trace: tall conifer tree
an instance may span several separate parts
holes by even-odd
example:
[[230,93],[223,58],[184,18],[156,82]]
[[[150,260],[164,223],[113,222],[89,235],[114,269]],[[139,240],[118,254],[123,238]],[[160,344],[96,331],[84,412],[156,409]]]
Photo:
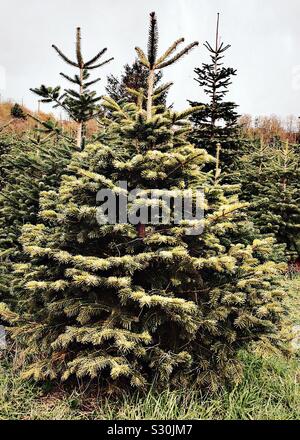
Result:
[[99,62],[107,50],[107,48],[103,49],[88,61],[84,61],[81,46],[81,29],[77,27],[76,40],[76,60],[74,61],[69,58],[55,45],[52,46],[61,58],[68,64],[78,69],[78,73],[73,77],[60,73],[61,76],[72,84],[76,85],[78,89],[66,89],[61,93],[61,87],[47,87],[43,85],[40,88],[30,89],[35,93],[42,98],[41,102],[54,103],[54,108],[59,107],[63,109],[71,119],[77,123],[77,145],[78,149],[84,149],[86,133],[86,122],[96,117],[100,112],[98,103],[101,98],[95,91],[91,91],[89,87],[100,81],[100,77],[91,81],[90,76],[90,71],[99,68],[113,60],[113,58]]
[[210,154],[216,155],[217,145],[219,143],[220,151],[220,168],[225,172],[224,177],[231,170],[234,163],[239,146],[237,135],[238,128],[237,125],[238,115],[236,111],[237,105],[230,101],[224,101],[233,77],[236,75],[236,70],[229,67],[224,67],[222,59],[224,58],[225,52],[231,47],[221,42],[219,36],[219,15],[218,13],[217,20],[215,42],[211,45],[207,40],[203,46],[208,50],[211,62],[202,64],[201,68],[195,68],[196,80],[203,91],[207,95],[209,99],[208,103],[189,101],[192,106],[202,106],[202,109],[192,115],[191,119],[193,123],[194,129],[190,139],[198,146],[207,149]]
[[[157,54],[158,42],[156,14],[151,13],[147,56],[141,48],[136,48],[140,61],[149,70],[146,109],[142,106],[143,93],[137,103],[118,103],[108,96],[104,101],[114,117],[110,127],[113,141],[87,146],[85,151],[75,153],[58,190],[42,194],[40,214],[41,224],[25,224],[21,240],[31,262],[16,267],[25,280],[20,317],[14,316],[15,328],[12,332],[26,351],[28,367],[25,377],[67,379],[72,376],[98,378],[100,383],[130,384],[137,387],[144,387],[154,380],[156,386],[186,384],[196,379],[197,383],[215,388],[224,381],[238,379],[241,375],[241,368],[236,355],[238,349],[253,340],[274,337],[281,310],[279,301],[282,293],[277,285],[276,276],[281,267],[267,260],[273,240],[256,240],[252,243],[243,242],[242,232],[248,225],[242,206],[234,192],[234,188],[221,187],[218,170],[214,176],[204,171],[206,164],[216,162],[206,151],[191,144],[187,138],[191,127],[186,119],[195,109],[179,112],[168,109],[158,114],[155,100],[161,91],[154,89],[155,72],[175,62],[195,46],[196,42],[174,54],[182,39],[176,40],[160,58]],[[176,223],[142,225],[137,229],[131,224],[99,224],[95,200],[98,189],[105,188],[120,196],[119,181],[127,181],[128,191],[139,187],[141,201],[129,202],[129,212],[137,206],[142,209],[154,203],[163,207],[163,199],[154,201],[149,198],[150,191],[155,188],[163,196],[168,191],[188,191],[203,188],[205,195],[205,217]],[[203,234],[195,237],[187,234],[186,227],[204,226]]]

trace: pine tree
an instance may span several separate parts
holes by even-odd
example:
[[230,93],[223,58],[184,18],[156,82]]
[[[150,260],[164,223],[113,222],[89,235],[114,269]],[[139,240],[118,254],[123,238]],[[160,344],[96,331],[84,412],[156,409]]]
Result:
[[[127,64],[124,67],[124,72],[119,80],[115,75],[109,75],[107,78],[107,84],[106,89],[107,95],[117,102],[127,101],[130,102],[132,101],[132,93],[130,93],[130,90],[140,91],[141,90],[145,91],[147,89],[148,69],[142,64],[137,60],[131,65]],[[164,107],[166,106],[167,90],[157,99],[156,103]],[[155,73],[154,87],[158,87],[162,79],[162,72]]]
[[238,130],[237,121],[239,116],[236,111],[237,105],[232,102],[224,100],[228,92],[228,88],[232,82],[232,77],[236,75],[236,70],[229,67],[224,67],[222,59],[225,53],[231,46],[220,42],[219,35],[219,14],[218,14],[216,31],[215,44],[213,45],[206,41],[204,45],[210,55],[211,63],[203,63],[201,68],[195,68],[194,72],[197,76],[195,79],[209,99],[208,103],[189,101],[192,106],[202,106],[202,109],[192,115],[191,119],[193,123],[194,129],[190,139],[197,145],[202,148],[206,148],[210,154],[216,155],[216,147],[218,143],[221,147],[220,160],[220,167],[224,172],[224,178],[232,169],[239,149]]
[[[274,338],[281,309],[279,302],[282,293],[275,278],[281,266],[267,260],[273,240],[256,240],[251,244],[242,235],[248,226],[242,204],[238,201],[235,188],[221,186],[218,168],[214,176],[204,171],[206,164],[216,162],[206,151],[191,144],[187,138],[191,128],[187,119],[194,109],[178,112],[168,109],[158,114],[155,104],[154,76],[156,70],[166,67],[179,59],[198,43],[192,43],[175,55],[176,48],[184,39],[176,40],[162,57],[157,57],[158,36],[156,15],[151,13],[147,56],[140,48],[136,48],[140,60],[149,72],[146,111],[139,99],[137,103],[118,103],[108,96],[104,103],[112,113],[111,132],[113,141],[87,146],[84,151],[75,153],[58,190],[43,193],[41,198],[40,223],[24,225],[21,241],[31,260],[16,267],[25,280],[20,317],[9,314],[15,326],[13,333],[24,348],[29,367],[24,377],[61,379],[89,377],[103,383],[144,387],[154,379],[156,386],[186,384],[195,379],[199,385],[214,388],[224,381],[237,380],[242,371],[236,355],[239,348],[256,339]],[[202,188],[205,192],[205,218],[176,223],[143,225],[143,233],[131,223],[99,224],[97,220],[96,194],[99,189],[106,188],[120,196],[119,181],[126,181],[130,190],[138,187],[144,197],[129,204],[129,209],[143,209],[152,203],[164,207],[162,202],[148,199],[150,189],[156,189],[162,196],[168,191],[184,191]],[[186,227],[204,226],[203,234],[196,236],[186,234]],[[9,315],[3,305],[1,315]]]
[[259,142],[254,142],[251,149],[241,157],[240,166],[240,172],[243,198],[251,203],[249,213],[255,224],[264,234],[275,236],[278,242],[286,245],[287,254],[292,260],[297,258],[300,254],[300,170],[299,147],[286,142],[274,142],[266,145],[262,137]]
[[98,78],[90,81],[90,71],[99,68],[113,60],[113,58],[98,63],[108,48],[103,49],[87,62],[83,60],[81,45],[81,29],[77,27],[76,40],[76,61],[71,60],[55,45],[52,46],[61,58],[68,64],[78,69],[78,73],[73,78],[63,73],[59,73],[64,79],[77,86],[79,90],[70,89],[66,89],[61,94],[61,87],[47,87],[43,84],[40,88],[30,89],[35,93],[42,98],[42,102],[54,104],[54,108],[59,107],[66,111],[69,117],[76,122],[78,126],[77,131],[77,145],[78,149],[84,149],[86,133],[85,135],[87,121],[91,120],[101,113],[98,103],[101,98],[96,93],[88,88],[101,80]]

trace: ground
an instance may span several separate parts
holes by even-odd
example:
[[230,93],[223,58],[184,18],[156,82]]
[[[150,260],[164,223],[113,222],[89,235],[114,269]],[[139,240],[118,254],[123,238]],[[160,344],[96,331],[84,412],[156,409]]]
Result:
[[124,394],[116,400],[98,397],[84,398],[84,390],[78,390],[68,393],[60,388],[50,392],[46,387],[41,388],[30,382],[23,382],[12,368],[12,364],[2,352],[2,356],[0,368],[0,419],[106,419],[110,420],[125,419],[131,420],[140,419],[192,420],[190,419],[273,420],[300,419],[300,379],[299,350],[297,350],[297,327],[300,323],[300,276],[291,280],[285,280],[287,295],[285,300],[288,311],[286,318],[286,323],[291,324],[295,331],[295,337],[294,341],[295,351],[294,355],[287,357],[277,354],[263,356],[254,350],[248,352],[242,351],[240,355],[245,366],[245,374],[243,382],[231,390],[224,389],[215,394],[202,395],[197,391],[173,391],[167,390],[159,395],[151,391],[146,395],[141,396],[136,394],[131,396]]

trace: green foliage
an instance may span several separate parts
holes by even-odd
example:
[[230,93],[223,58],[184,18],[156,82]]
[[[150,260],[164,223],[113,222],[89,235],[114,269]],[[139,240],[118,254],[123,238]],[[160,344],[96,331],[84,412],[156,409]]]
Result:
[[243,154],[239,164],[239,168],[243,198],[251,203],[249,213],[257,227],[259,227],[262,233],[275,236],[279,243],[284,243],[287,247],[287,252],[291,259],[297,258],[300,254],[300,173],[299,146],[292,145],[287,142],[276,144],[266,144],[261,140],[252,143],[252,148]]
[[237,104],[224,100],[228,92],[228,88],[231,84],[232,77],[236,75],[236,70],[228,67],[224,67],[222,60],[226,51],[231,47],[219,41],[219,13],[218,18],[215,47],[207,42],[204,45],[210,54],[211,62],[202,64],[201,68],[195,68],[196,80],[203,91],[209,98],[209,102],[205,103],[196,101],[189,101],[192,107],[201,106],[200,110],[193,114],[191,118],[194,128],[190,139],[198,146],[202,148],[206,148],[210,154],[216,155],[217,144],[221,145],[220,163],[220,167],[224,172],[223,177],[228,178],[228,173],[231,172],[240,150],[240,142],[238,138],[238,129],[237,125],[238,115],[236,111]]
[[72,148],[64,142],[34,144],[30,141],[19,140],[11,148],[8,153],[4,154],[1,159],[0,176],[1,174],[0,215],[0,298],[15,303],[18,299],[13,295],[15,287],[19,280],[17,276],[12,274],[12,263],[19,261],[22,256],[19,240],[22,226],[28,222],[36,224],[39,207],[39,191],[52,190],[59,185],[60,177],[70,158]]
[[6,154],[7,154],[15,143],[19,142],[19,140],[16,135],[2,133],[0,137],[0,189],[4,186],[5,182],[5,171],[3,165],[3,159],[5,155]]
[[[135,102],[116,101],[110,97],[103,98],[103,106],[109,111],[109,118],[102,120],[105,129],[99,137],[100,142],[84,146],[84,123],[97,114],[98,98],[89,90],[88,71],[103,64],[97,64],[105,49],[85,64],[82,58],[79,28],[77,32],[76,62],[72,61],[54,46],[64,61],[80,70],[79,76],[65,78],[79,86],[80,93],[68,89],[62,96],[59,88],[43,87],[33,90],[44,99],[65,108],[78,124],[78,145],[83,151],[74,152],[69,163],[71,148],[61,143],[52,145],[37,141],[33,150],[9,152],[4,171],[7,181],[0,199],[3,221],[0,225],[1,264],[2,290],[6,296],[11,277],[8,271],[14,266],[13,286],[17,286],[17,304],[13,313],[3,303],[0,308],[0,317],[14,325],[10,331],[22,350],[27,367],[23,374],[24,378],[39,380],[68,380],[89,378],[112,389],[127,386],[145,389],[151,384],[158,388],[194,386],[216,390],[225,383],[237,384],[242,378],[242,363],[238,355],[240,349],[258,341],[271,348],[281,343],[278,333],[281,323],[283,292],[279,275],[286,267],[274,259],[274,238],[261,236],[247,217],[247,204],[238,199],[239,185],[222,184],[222,151],[235,132],[230,121],[237,120],[232,106],[221,106],[232,71],[220,67],[220,56],[228,48],[218,44],[215,51],[208,44],[214,68],[207,64],[201,82],[214,80],[213,107],[218,106],[228,123],[222,134],[215,124],[221,113],[212,121],[213,135],[205,138],[209,151],[191,140],[192,127],[187,119],[201,109],[197,105],[180,113],[157,105],[157,101],[171,84],[155,88],[155,73],[174,63],[196,46],[197,41],[176,52],[183,39],[176,40],[162,56],[158,56],[158,33],[156,16],[151,12],[147,53],[136,47],[139,60],[147,71],[147,90],[126,89],[135,98]],[[118,197],[120,193],[119,181],[126,181],[130,190],[139,188],[141,197],[138,201],[129,203],[129,210],[137,213],[150,207],[165,208],[163,197],[170,191],[184,192],[202,189],[205,197],[201,205],[205,212],[204,218],[175,222],[173,216],[168,224],[100,224],[96,196],[99,189],[109,189]],[[46,134],[54,131],[58,138],[61,132],[54,122],[46,121],[43,125]],[[203,228],[203,232],[196,236],[187,233],[187,228]],[[150,200],[149,195],[153,188],[159,192],[161,199]],[[217,156],[211,155],[211,147],[218,139]]]
[[194,42],[190,44],[183,49],[174,56],[174,53],[179,45],[184,42],[184,38],[181,38],[175,41],[167,50],[163,55],[158,58],[157,56],[158,44],[158,38],[157,19],[154,11],[150,15],[150,21],[148,41],[148,46],[147,57],[141,48],[137,47],[135,48],[140,62],[146,67],[150,70],[160,70],[167,66],[172,64],[190,52],[190,50],[199,44],[198,42]]
[[160,71],[166,67],[173,64],[191,51],[195,47],[200,43],[196,41],[190,44],[176,54],[174,55],[178,46],[184,41],[184,38],[180,38],[173,43],[162,56],[158,57],[157,55],[158,43],[158,38],[157,19],[154,11],[150,15],[150,22],[148,40],[148,48],[147,56],[141,48],[137,47],[135,49],[140,63],[148,69],[147,90],[147,119],[149,120],[152,116],[152,110],[154,97],[158,91],[154,92],[155,78],[156,71]]
[[47,87],[43,85],[39,88],[31,89],[31,91],[41,97],[41,101],[47,103],[53,103],[55,108],[60,107],[68,114],[71,119],[78,123],[77,146],[80,149],[84,149],[85,141],[85,126],[86,122],[94,118],[100,114],[99,102],[100,98],[95,91],[92,91],[88,88],[101,80],[98,78],[90,81],[90,71],[100,67],[110,62],[114,58],[111,58],[99,63],[99,61],[107,50],[105,47],[95,56],[86,63],[83,59],[81,47],[81,30],[77,27],[76,42],[76,61],[71,60],[61,52],[61,50],[54,45],[52,46],[62,59],[68,64],[78,69],[78,72],[73,78],[61,72],[61,76],[72,84],[77,86],[79,90],[69,89],[65,89],[62,94],[60,86],[54,87]]
[[[113,75],[109,75],[107,78],[106,92],[114,101],[119,102],[127,101],[130,102],[132,101],[132,90],[139,92],[141,89],[144,93],[147,89],[148,70],[145,66],[136,60],[132,65],[126,64],[124,67],[124,71],[120,79]],[[165,108],[167,95],[167,91],[163,91],[165,92],[160,96],[156,102],[157,105],[161,105]],[[162,78],[162,73],[158,72],[155,76],[154,87],[159,86]]]
[[[123,121],[117,113],[117,121],[112,129],[119,132],[119,151],[109,145],[90,145],[82,152],[74,155],[58,191],[42,192],[40,216],[44,223],[24,225],[21,241],[31,261],[16,267],[27,283],[22,296],[23,313],[14,332],[20,344],[24,344],[30,365],[24,377],[67,379],[72,376],[97,378],[103,382],[129,383],[133,386],[144,387],[154,379],[158,387],[169,384],[183,385],[194,379],[200,385],[215,388],[223,381],[237,381],[241,376],[241,366],[236,357],[237,349],[257,338],[274,338],[281,307],[279,302],[282,292],[275,280],[280,266],[266,259],[271,251],[272,240],[259,240],[246,244],[234,240],[247,225],[240,203],[230,187],[226,188],[216,185],[202,169],[206,163],[214,159],[205,152],[186,142],[186,133],[176,129],[184,123],[181,115],[168,111],[148,121],[146,111],[134,109],[133,103]],[[120,191],[116,183],[121,180],[127,180],[130,189],[138,185],[146,192],[151,188],[164,189],[205,187],[207,203],[203,234],[196,238],[185,234],[187,224],[175,225],[149,225],[144,238],[139,238],[135,227],[130,225],[98,225],[96,218],[95,196],[100,187]]]

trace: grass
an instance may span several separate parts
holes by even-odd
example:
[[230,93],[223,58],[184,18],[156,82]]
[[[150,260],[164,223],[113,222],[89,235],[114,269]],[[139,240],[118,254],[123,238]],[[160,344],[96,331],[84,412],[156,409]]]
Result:
[[[279,356],[274,356],[261,357],[258,353],[242,351],[240,355],[244,364],[245,373],[243,382],[231,390],[223,389],[217,393],[204,395],[195,390],[172,391],[168,390],[158,394],[151,391],[146,395],[133,394],[133,395],[124,394],[117,399],[99,398],[84,398],[84,393],[77,390],[69,393],[61,389],[57,389],[49,394],[45,388],[39,387],[30,382],[23,382],[14,372],[9,362],[4,358],[1,363],[0,370],[0,419],[77,419],[136,420],[147,419],[158,420],[162,419],[169,420],[213,419],[236,420],[300,420],[300,374],[299,359],[296,354],[289,359]],[[293,324],[300,324],[300,277],[287,282],[288,295],[286,302],[289,311],[287,321]]]

